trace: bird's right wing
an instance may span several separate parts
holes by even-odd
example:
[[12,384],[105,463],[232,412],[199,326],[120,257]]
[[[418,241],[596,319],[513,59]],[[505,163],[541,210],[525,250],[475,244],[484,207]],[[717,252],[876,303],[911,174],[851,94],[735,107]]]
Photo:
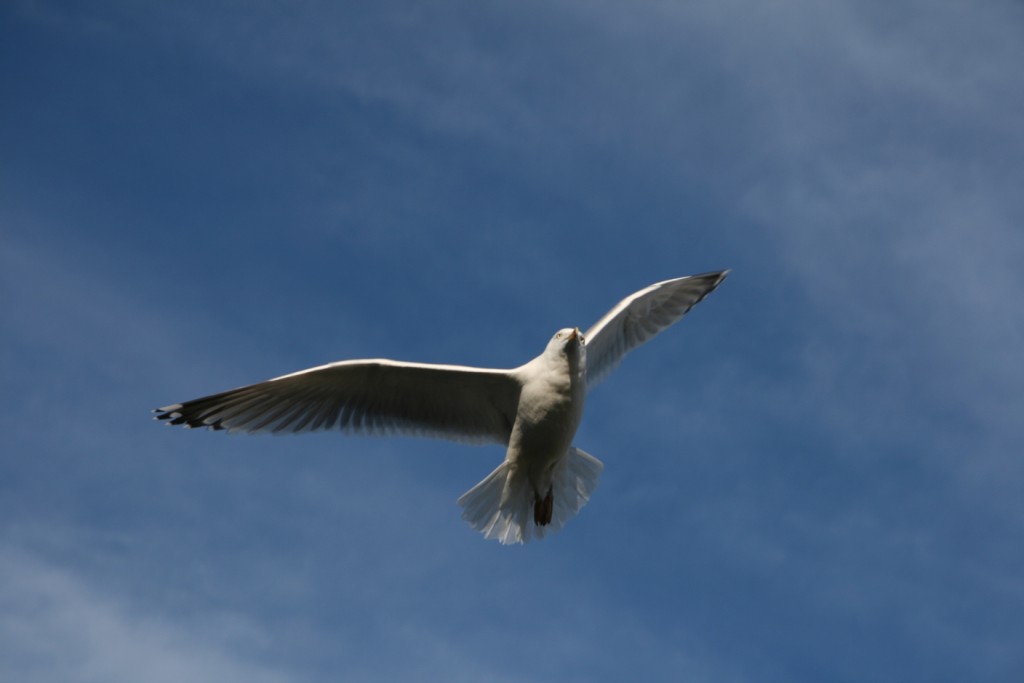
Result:
[[588,386],[594,386],[609,374],[629,351],[647,341],[682,318],[688,311],[721,283],[730,271],[715,272],[678,278],[657,283],[635,293],[620,302],[586,332],[585,337]]
[[507,443],[514,423],[521,385],[508,371],[374,359],[344,361],[316,367],[255,384],[157,409],[156,418],[172,424],[238,432],[300,433],[322,430],[339,430],[346,433],[376,435],[400,433],[467,441]]

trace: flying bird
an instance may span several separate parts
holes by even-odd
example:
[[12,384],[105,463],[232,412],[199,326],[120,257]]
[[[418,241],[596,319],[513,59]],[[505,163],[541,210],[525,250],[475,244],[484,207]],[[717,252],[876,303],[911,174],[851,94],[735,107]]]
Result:
[[367,435],[400,434],[430,436],[477,443],[496,442],[507,447],[505,459],[494,471],[458,499],[463,519],[473,528],[504,544],[523,543],[548,531],[557,531],[584,506],[593,492],[604,465],[597,458],[572,446],[589,390],[608,375],[630,351],[678,321],[727,277],[728,270],[657,282],[623,299],[583,334],[578,327],[559,329],[539,356],[512,370],[367,359],[335,362],[155,410],[156,418],[172,425],[250,433],[297,433],[330,430]]

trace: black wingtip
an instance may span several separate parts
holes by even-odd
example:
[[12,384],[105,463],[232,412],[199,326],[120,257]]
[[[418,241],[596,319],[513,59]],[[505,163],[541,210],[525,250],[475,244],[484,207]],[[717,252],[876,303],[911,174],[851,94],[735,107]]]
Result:
[[188,417],[180,412],[184,405],[178,404],[174,405],[153,409],[154,416],[154,420],[160,421],[169,426],[182,426],[187,429],[204,428],[209,428],[213,430],[223,430],[226,428],[218,422],[208,423],[193,417]]
[[706,284],[706,290],[702,293],[700,299],[693,304],[697,303],[702,299],[716,289],[726,278],[731,272],[731,268],[718,271],[712,271],[695,275],[689,276],[685,279],[692,281],[699,281]]
[[169,420],[173,418],[178,410],[182,407],[179,403],[158,408],[151,409],[154,414],[154,419],[160,421]]
[[731,269],[725,269],[717,271],[711,271],[693,276],[692,277],[696,279],[707,279],[714,280],[716,284],[720,283],[722,281],[731,273]]

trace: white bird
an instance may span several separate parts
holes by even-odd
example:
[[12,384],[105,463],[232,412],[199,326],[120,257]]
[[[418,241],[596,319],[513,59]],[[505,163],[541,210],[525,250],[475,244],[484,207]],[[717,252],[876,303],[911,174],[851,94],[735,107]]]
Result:
[[336,362],[155,410],[156,418],[174,425],[237,432],[299,433],[333,429],[352,434],[409,434],[478,442],[497,442],[507,446],[505,461],[458,500],[468,525],[503,544],[522,543],[561,528],[590,498],[604,464],[571,444],[581,419],[587,390],[606,377],[628,352],[673,325],[726,278],[728,270],[661,281],[637,292],[618,303],[583,335],[578,327],[558,330],[540,355],[520,367],[507,370],[368,359]]

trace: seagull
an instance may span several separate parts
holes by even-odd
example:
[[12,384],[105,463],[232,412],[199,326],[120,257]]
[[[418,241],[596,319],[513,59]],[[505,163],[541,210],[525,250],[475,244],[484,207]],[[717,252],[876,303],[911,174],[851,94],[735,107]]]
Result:
[[458,499],[464,521],[487,538],[506,544],[520,544],[560,529],[592,496],[604,463],[571,444],[582,416],[587,391],[608,376],[627,353],[675,323],[722,282],[730,271],[724,270],[657,282],[623,299],[583,334],[577,326],[557,331],[540,355],[515,369],[494,369],[376,359],[343,360],[154,410],[155,418],[171,425],[246,433],[298,433],[335,430],[348,434],[374,435],[405,434],[481,443],[496,442],[506,446],[505,459],[494,471]]

